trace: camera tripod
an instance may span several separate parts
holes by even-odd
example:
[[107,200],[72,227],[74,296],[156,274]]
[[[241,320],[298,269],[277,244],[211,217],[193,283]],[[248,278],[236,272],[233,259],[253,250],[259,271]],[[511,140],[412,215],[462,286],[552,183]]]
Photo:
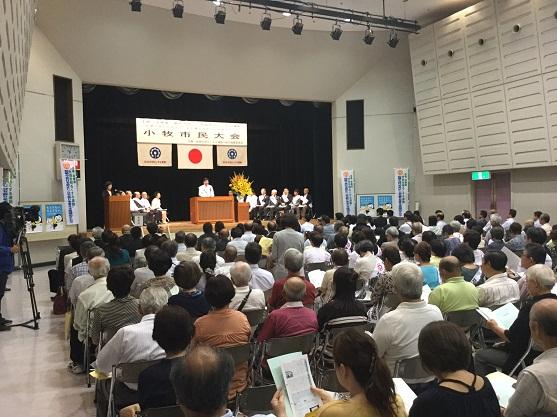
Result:
[[34,288],[35,286],[33,278],[33,272],[27,238],[25,237],[24,230],[19,233],[17,241],[20,250],[21,266],[29,293],[33,318],[21,323],[11,325],[11,327],[16,327],[20,326],[35,330],[39,330],[38,320],[41,318],[38,310]]

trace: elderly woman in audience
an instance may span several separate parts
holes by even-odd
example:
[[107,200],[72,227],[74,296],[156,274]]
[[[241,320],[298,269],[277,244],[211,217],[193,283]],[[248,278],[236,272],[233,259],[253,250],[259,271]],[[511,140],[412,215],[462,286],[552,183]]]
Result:
[[415,399],[409,414],[410,417],[500,417],[501,413],[497,397],[488,379],[469,372],[470,363],[472,355],[470,343],[462,329],[453,323],[442,321],[435,321],[424,327],[421,332],[418,341],[418,348],[423,368],[436,376],[439,383],[422,393]]
[[462,244],[453,249],[452,255],[456,257],[459,261],[461,266],[461,271],[465,281],[472,282],[475,286],[484,282],[481,278],[481,271],[480,266],[475,264],[475,259],[474,252],[471,247],[467,244]]
[[129,265],[131,262],[129,253],[126,249],[122,249],[118,237],[115,233],[110,230],[105,230],[102,234],[102,239],[104,243],[104,249],[106,254],[106,258],[109,260],[111,267],[122,265]]
[[321,284],[319,296],[315,300],[314,308],[316,312],[333,298],[335,294],[335,287],[333,281],[334,272],[339,268],[348,266],[349,260],[347,252],[342,249],[335,249],[332,254],[333,268],[325,272],[322,283]]
[[[229,347],[248,344],[251,336],[251,327],[245,315],[238,311],[230,308],[230,303],[234,297],[235,293],[234,287],[230,279],[223,275],[216,275],[218,276],[208,278],[205,290],[205,297],[213,309],[206,315],[199,318],[195,321],[195,333],[194,340],[197,344],[202,343],[215,347]],[[236,371],[229,390],[229,399],[233,399],[237,393],[242,391],[247,387],[248,367],[248,363],[241,363],[236,366]]]
[[[391,273],[392,268],[397,264],[401,262],[400,254],[398,248],[390,245],[389,245],[383,249],[382,256],[386,272],[380,275],[376,283],[371,290],[371,302],[373,306],[368,314],[374,320],[378,320],[383,313],[397,307],[400,301],[398,297],[395,293]],[[384,304],[388,296],[388,308],[383,308]]]
[[170,256],[159,248],[151,253],[148,261],[149,263],[149,269],[152,270],[155,277],[148,280],[139,287],[139,294],[146,288],[154,286],[162,287],[169,293],[169,297],[178,293],[179,289],[176,285],[174,279],[168,275],[169,271],[173,264]]
[[249,287],[252,276],[252,271],[250,265],[242,261],[234,263],[230,269],[230,278],[235,287],[235,295],[230,304],[230,308],[233,309],[244,312],[259,310],[264,310],[266,305],[265,296],[262,290]]
[[199,259],[199,266],[202,272],[202,274],[198,283],[196,286],[197,289],[204,290],[208,279],[215,276],[215,271],[217,264],[217,257],[214,251],[209,250],[201,253]]
[[324,305],[318,312],[318,318],[319,328],[322,330],[326,323],[331,320],[343,317],[355,316],[366,317],[366,309],[363,303],[355,299],[355,294],[357,283],[359,278],[357,273],[346,267],[340,267],[334,272],[333,281],[335,289],[335,293],[331,301]]
[[377,251],[377,246],[368,240],[363,240],[356,245],[355,250],[358,253],[359,257],[356,261],[354,266],[354,270],[365,283],[366,286],[371,284],[372,279],[377,277],[380,274],[384,272],[384,264],[375,254]]
[[[395,392],[394,385],[388,368],[377,352],[376,344],[368,334],[354,329],[350,329],[339,334],[334,340],[333,353],[336,374],[340,384],[350,393],[350,400],[334,400],[330,393],[322,389],[312,388],[313,392],[320,397],[324,404],[317,411],[316,417],[403,417],[407,415],[401,398]],[[277,417],[285,417],[283,391],[278,391],[273,399],[272,404]]]
[[176,283],[180,288],[180,292],[169,299],[169,305],[177,305],[185,309],[194,320],[207,314],[211,308],[204,295],[203,291],[196,288],[201,276],[201,272],[198,265],[192,261],[185,261],[176,266],[174,273],[174,279]]

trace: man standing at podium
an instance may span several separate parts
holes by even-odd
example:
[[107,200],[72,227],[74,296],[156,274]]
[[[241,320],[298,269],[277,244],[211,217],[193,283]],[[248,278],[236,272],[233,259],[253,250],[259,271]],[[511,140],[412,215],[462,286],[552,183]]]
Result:
[[213,197],[215,196],[213,188],[209,183],[209,179],[205,177],[204,179],[203,177],[203,183],[202,185],[198,187],[198,196],[201,197]]

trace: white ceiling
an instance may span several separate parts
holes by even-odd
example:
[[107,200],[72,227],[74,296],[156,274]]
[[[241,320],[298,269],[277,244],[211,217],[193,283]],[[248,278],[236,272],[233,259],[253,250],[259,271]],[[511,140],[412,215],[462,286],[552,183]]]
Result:
[[[385,15],[413,20],[417,20],[419,24],[424,26],[428,24],[441,19],[480,1],[478,0],[385,0]],[[350,9],[382,15],[383,0],[317,0],[313,3]],[[243,8],[239,11],[237,7],[227,6],[227,20],[246,23],[259,24],[262,14],[262,10]],[[205,0],[184,0],[185,13],[211,17],[214,13],[215,7],[211,1]],[[332,23],[328,21],[310,20],[304,18],[304,30],[330,30]],[[141,0],[144,7],[154,6],[170,10],[175,0]],[[273,26],[288,27],[292,26],[292,17],[285,17],[279,13],[271,13],[273,20]],[[362,30],[361,26],[355,26],[347,24],[342,24],[344,30]],[[124,4],[130,0],[119,0]]]

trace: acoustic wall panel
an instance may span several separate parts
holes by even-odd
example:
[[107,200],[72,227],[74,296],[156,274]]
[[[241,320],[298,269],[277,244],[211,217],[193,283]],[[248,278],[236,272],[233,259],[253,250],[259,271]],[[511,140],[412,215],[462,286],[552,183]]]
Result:
[[427,174],[448,173],[447,152],[444,131],[443,115],[440,101],[430,103],[424,104],[417,106],[417,118],[419,130],[421,152],[422,156],[423,171]]
[[507,169],[512,167],[512,161],[510,147],[506,105],[504,86],[497,86],[471,92],[471,96],[478,158],[478,169]]
[[470,94],[466,94],[442,100],[444,127],[449,169],[450,172],[466,172],[472,170],[477,169],[477,159],[475,137],[470,97]]
[[493,0],[485,0],[464,10],[464,32],[470,87],[472,91],[497,85],[501,85],[503,80],[495,11]]
[[433,25],[423,29],[419,34],[409,36],[409,40],[411,53],[411,62],[413,78],[415,101],[417,105],[426,103],[440,99],[440,93],[434,35]]
[[467,66],[464,41],[463,18],[464,14],[459,12],[444,19],[434,24],[435,39],[437,60],[441,93],[441,98],[447,98],[466,93],[469,91],[469,87]]
[[549,136],[549,141],[553,163],[557,163],[557,71],[543,75],[544,92],[546,107]]
[[508,82],[540,74],[540,64],[536,18],[531,0],[496,0],[496,4],[499,39],[502,59],[504,80]]
[[505,92],[511,142],[512,155],[514,167],[544,166],[549,164],[551,160],[549,146],[545,102],[541,75],[525,79],[505,84]]
[[539,47],[542,73],[546,73],[557,70],[557,1],[553,0],[535,0],[534,4],[536,11],[538,35]]

